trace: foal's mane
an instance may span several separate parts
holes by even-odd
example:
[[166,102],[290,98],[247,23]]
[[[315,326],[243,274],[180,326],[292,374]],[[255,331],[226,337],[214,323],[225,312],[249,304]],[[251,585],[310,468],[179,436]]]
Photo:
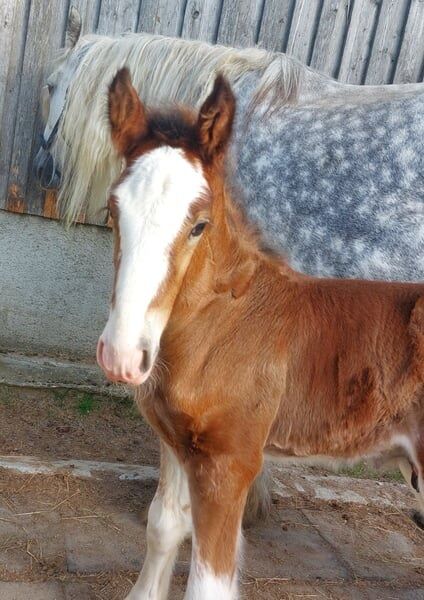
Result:
[[122,166],[111,144],[107,112],[107,89],[118,69],[125,65],[129,68],[134,85],[146,105],[158,106],[175,103],[197,108],[209,93],[218,71],[226,77],[235,91],[249,73],[257,73],[258,79],[247,113],[259,106],[264,110],[275,111],[297,100],[302,66],[294,60],[281,53],[272,53],[258,48],[238,49],[210,45],[206,43],[144,34],[132,34],[117,38],[87,36],[81,39],[75,51],[82,45],[89,45],[68,90],[64,113],[59,125],[56,157],[62,168],[62,181],[59,196],[63,216],[68,223],[73,221],[84,211],[90,218],[99,220],[100,211],[104,208],[107,191],[120,173]]

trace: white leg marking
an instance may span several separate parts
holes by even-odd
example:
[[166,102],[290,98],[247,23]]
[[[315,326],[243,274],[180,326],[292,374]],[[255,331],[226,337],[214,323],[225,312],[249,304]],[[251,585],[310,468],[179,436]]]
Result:
[[185,600],[235,600],[237,597],[237,592],[236,575],[232,579],[228,576],[216,576],[208,567],[197,564],[191,571],[187,590]]
[[[238,579],[237,565],[236,563],[233,575],[218,575],[214,573],[212,568],[203,562],[199,556],[194,534],[193,533],[192,554],[192,559],[190,572],[186,594],[183,600],[237,600],[238,596]],[[236,562],[238,557],[242,539],[240,527],[238,538],[236,557]]]
[[158,489],[149,509],[147,532],[147,552],[143,568],[137,581],[126,600],[166,600],[167,596],[173,567],[179,545],[190,532],[192,527],[190,501],[186,474],[171,450],[162,443],[161,462],[161,475]]

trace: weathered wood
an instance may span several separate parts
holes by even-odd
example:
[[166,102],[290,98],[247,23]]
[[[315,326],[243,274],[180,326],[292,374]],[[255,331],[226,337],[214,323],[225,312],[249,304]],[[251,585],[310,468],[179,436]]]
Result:
[[336,76],[343,47],[344,39],[348,24],[349,0],[324,0],[310,63],[311,67],[327,75]]
[[7,201],[7,189],[15,125],[17,116],[16,108],[19,92],[20,73],[22,62],[27,26],[27,17],[29,6],[29,0],[18,2],[14,0],[3,0],[0,4],[0,45],[1,49],[0,70],[0,194],[0,208],[5,208]]
[[257,32],[259,28],[263,4],[263,0],[224,0],[222,10],[217,39],[218,43],[239,47],[245,47],[254,46],[256,42]]
[[372,0],[355,0],[353,6],[342,59],[338,77],[340,81],[356,84],[363,83],[367,69],[371,47],[372,45],[376,19],[378,15],[378,1]]
[[70,5],[74,5],[81,14],[84,34],[90,32],[117,34],[134,30],[222,43],[239,47],[258,45],[269,49],[285,51],[322,72],[351,83],[415,82],[421,78],[424,61],[424,0],[89,0],[76,0],[56,2],[49,0],[0,0],[0,132],[0,207],[17,212],[28,212],[56,219],[57,213],[54,193],[43,194],[32,175],[32,162],[41,126],[38,116],[39,91],[52,58],[63,41],[66,18]]
[[168,0],[142,0],[141,5],[139,19],[137,30],[149,33],[171,36],[177,36],[181,35],[182,26],[184,18],[184,13],[186,4],[186,0],[173,0],[172,2]]
[[409,0],[385,0],[382,4],[368,66],[365,83],[382,84],[387,83],[391,83],[395,66],[395,62],[397,57],[407,11],[409,4]]
[[278,51],[285,51],[287,45],[289,32],[295,4],[295,0],[266,0],[264,7],[263,17],[259,33],[258,42],[260,46],[269,50]]
[[217,34],[221,9],[221,0],[189,0],[186,7],[182,31],[182,37],[188,39],[195,39],[210,42],[215,42]]
[[314,39],[316,34],[321,5],[320,1],[312,0],[297,0],[295,6],[286,50],[287,54],[295,57],[306,64],[308,64],[312,53]]
[[73,6],[77,9],[80,14],[82,21],[82,28],[81,35],[85,35],[96,31],[98,17],[101,0],[71,0],[71,6]]
[[136,31],[137,25],[139,5],[139,0],[102,0],[100,10],[97,32],[101,34],[107,34],[111,35],[120,34],[128,32]]
[[394,79],[394,83],[412,83],[418,81],[421,75],[421,70],[424,63],[424,0],[412,0],[404,33],[402,44],[397,63]]
[[25,4],[19,4],[12,0],[8,0],[0,3],[0,46],[2,50],[2,54],[0,64],[0,115],[2,115],[4,105],[10,67],[10,62],[14,60],[16,64],[20,48],[16,48],[17,37],[21,32],[21,45],[25,30],[23,21],[25,13]]
[[28,22],[27,39],[23,60],[18,101],[15,107],[17,118],[14,134],[13,145],[7,192],[7,204],[11,210],[20,209],[21,203],[25,205],[26,211],[32,214],[43,214],[45,198],[33,176],[33,171],[32,167],[34,155],[39,145],[38,135],[42,129],[39,117],[39,94],[48,66],[61,44],[64,35],[67,13],[67,3],[54,4],[47,0],[32,0]]
[[59,213],[57,205],[57,200],[56,193],[52,191],[47,191],[45,195],[45,199],[43,209],[43,216],[47,218],[55,219],[59,219]]

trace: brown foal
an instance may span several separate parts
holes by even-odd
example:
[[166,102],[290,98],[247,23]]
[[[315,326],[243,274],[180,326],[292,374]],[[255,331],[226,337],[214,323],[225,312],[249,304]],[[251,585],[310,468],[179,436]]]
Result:
[[138,97],[125,68],[116,75],[109,92],[109,114],[113,143],[127,165],[108,200],[115,228],[115,280],[110,317],[98,344],[98,361],[110,379],[137,385],[137,405],[161,439],[162,456],[160,484],[149,511],[147,559],[129,599],[165,600],[179,542],[192,531],[193,553],[186,597],[192,600],[232,600],[237,597],[237,563],[241,540],[241,521],[248,489],[261,468],[264,454],[280,457],[355,459],[395,453],[417,492],[424,491],[424,285],[320,279],[296,273],[280,257],[264,249],[256,232],[248,225],[226,187],[225,164],[235,109],[234,95],[225,79],[220,76],[198,114],[175,108],[168,112],[146,110]]

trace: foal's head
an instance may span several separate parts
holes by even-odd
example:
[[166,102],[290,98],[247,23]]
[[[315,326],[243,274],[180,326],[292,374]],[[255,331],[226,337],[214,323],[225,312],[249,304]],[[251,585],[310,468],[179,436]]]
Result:
[[97,356],[100,365],[111,380],[139,385],[149,377],[157,355],[162,333],[168,321],[186,271],[194,253],[207,235],[212,213],[214,183],[220,175],[226,147],[230,137],[235,108],[234,97],[226,80],[218,75],[213,90],[202,106],[198,115],[176,109],[168,113],[146,110],[132,85],[128,71],[124,68],[116,76],[109,90],[109,115],[113,144],[125,161],[126,168],[111,193],[109,203],[115,234],[115,280],[109,319],[98,343]]

